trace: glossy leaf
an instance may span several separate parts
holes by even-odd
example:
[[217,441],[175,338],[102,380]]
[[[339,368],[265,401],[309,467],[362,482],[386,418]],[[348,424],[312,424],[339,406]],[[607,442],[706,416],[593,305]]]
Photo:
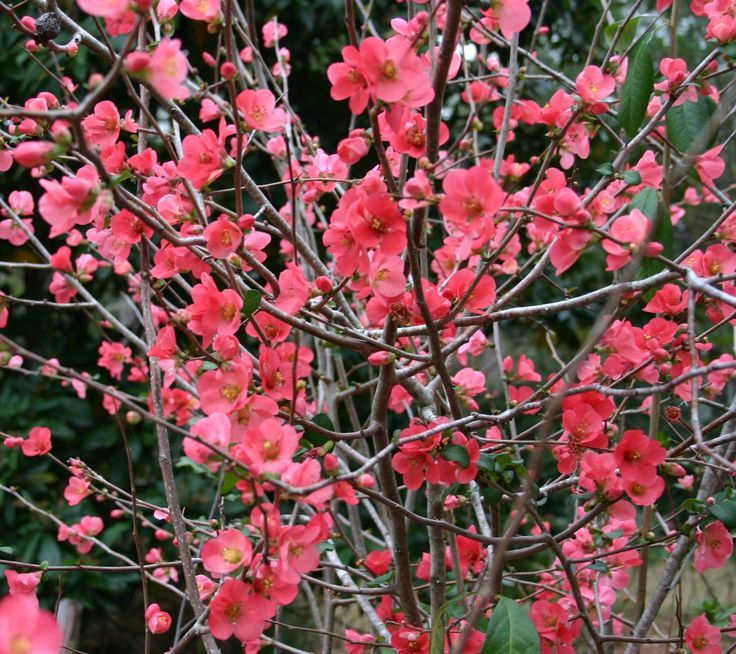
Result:
[[488,628],[482,654],[541,654],[541,642],[537,631],[526,610],[514,601],[503,596],[494,609]]
[[644,38],[632,50],[629,58],[628,73],[621,94],[621,101],[618,114],[619,123],[629,136],[633,137],[637,132],[645,116],[654,85],[654,65],[649,48],[651,38]]

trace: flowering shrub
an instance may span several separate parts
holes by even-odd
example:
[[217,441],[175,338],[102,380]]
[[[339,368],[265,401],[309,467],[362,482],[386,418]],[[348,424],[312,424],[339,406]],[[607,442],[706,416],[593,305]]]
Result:
[[[731,648],[736,614],[685,605],[686,623],[659,620],[666,599],[685,572],[724,568],[732,555],[736,525],[733,327],[736,323],[736,217],[727,165],[732,113],[735,0],[638,2],[603,11],[584,62],[553,66],[534,47],[547,36],[546,2],[434,0],[396,3],[389,26],[358,1],[345,0],[346,46],[325,72],[332,99],[352,115],[333,152],[324,149],[290,95],[289,28],[275,17],[259,24],[252,3],[212,0],[80,0],[70,9],[49,1],[0,7],[35,56],[53,54],[61,76],[47,69],[55,90],[3,101],[0,111],[0,171],[17,173],[24,184],[0,199],[2,251],[31,250],[37,260],[0,261],[0,267],[44,270],[47,286],[39,299],[4,290],[0,296],[0,344],[5,375],[42,376],[82,399],[92,397],[119,431],[118,460],[127,463],[128,480],[121,486],[81,458],[57,459],[53,429],[41,423],[26,432],[3,424],[3,456],[19,456],[27,466],[44,457],[64,469],[63,501],[48,509],[11,479],[0,484],[5,500],[34,514],[83,565],[89,556],[110,559],[98,572],[133,571],[140,575],[144,645],[180,651],[196,639],[209,654],[232,638],[248,653],[271,647],[303,653],[287,632],[317,633],[322,651],[567,653],[670,644],[709,654]],[[12,535],[2,533],[9,595],[0,601],[0,654],[58,653],[63,632],[36,596],[51,574],[78,571],[80,566],[23,560]],[[51,358],[7,334],[26,311],[83,311],[93,327],[96,367],[70,366],[68,351]],[[63,62],[84,50],[107,64],[107,73],[82,82],[64,75]],[[142,491],[133,451],[147,451],[160,465],[155,492]],[[216,47],[196,54],[186,47],[186,31],[197,22],[218,38]],[[704,55],[689,61],[678,56],[678,33],[700,39]],[[210,513],[191,511],[193,478],[207,491]],[[310,626],[289,617],[296,601],[310,605]],[[576,345],[558,337],[566,320],[583,333]],[[646,572],[659,552],[667,555],[657,577]],[[359,618],[346,618],[346,604],[357,605]]]

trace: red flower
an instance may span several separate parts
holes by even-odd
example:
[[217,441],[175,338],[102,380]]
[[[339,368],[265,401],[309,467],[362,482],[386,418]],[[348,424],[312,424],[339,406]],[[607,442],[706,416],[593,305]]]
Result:
[[614,453],[624,481],[637,481],[642,484],[647,484],[653,481],[657,473],[657,466],[664,462],[666,455],[666,449],[655,440],[649,439],[642,430],[627,430],[623,435],[621,442],[616,446]]
[[721,654],[722,650],[720,645],[721,637],[720,630],[716,627],[709,624],[705,614],[701,614],[692,621],[685,632],[685,639],[690,650],[695,654]]
[[275,615],[275,607],[274,603],[254,593],[250,587],[238,579],[227,578],[210,604],[209,627],[214,637],[223,641],[234,635],[242,642],[250,642],[260,637],[267,625],[266,620]]
[[21,594],[4,597],[0,602],[0,654],[59,654],[63,640],[63,634],[53,615],[49,612],[39,608],[38,602],[35,597]]
[[694,560],[695,570],[701,573],[709,569],[716,569],[722,567],[731,556],[734,548],[733,540],[729,532],[721,521],[716,520],[708,525],[704,530],[699,530],[696,537],[697,543]]
[[252,546],[250,541],[241,531],[234,529],[223,530],[216,538],[211,539],[205,543],[202,549],[202,559],[204,567],[211,573],[218,576],[232,572],[242,566],[247,567],[251,562]]

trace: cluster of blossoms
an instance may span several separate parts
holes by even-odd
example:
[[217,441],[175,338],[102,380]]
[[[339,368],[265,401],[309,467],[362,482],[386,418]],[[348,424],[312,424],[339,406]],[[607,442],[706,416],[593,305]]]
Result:
[[[272,630],[301,592],[319,618],[317,593],[323,593],[325,652],[341,637],[352,654],[389,646],[401,654],[510,650],[494,626],[508,606],[496,598],[514,586],[526,605],[511,603],[536,653],[577,653],[587,638],[602,653],[606,636],[640,644],[685,564],[700,573],[726,566],[732,556],[734,448],[732,387],[736,358],[724,350],[722,335],[736,324],[736,212],[725,188],[727,138],[718,133],[719,78],[733,67],[717,48],[698,64],[663,56],[655,72],[645,31],[635,46],[616,48],[627,26],[622,23],[599,66],[594,42],[587,63],[570,79],[518,43],[545,37],[542,23],[533,28],[530,0],[413,2],[407,15],[359,40],[350,16],[350,43],[326,72],[333,100],[348,103],[352,129],[330,151],[310,132],[287,95],[291,56],[286,26],[273,19],[261,26],[220,0],[77,0],[78,7],[126,44],[112,55],[81,27],[66,47],[46,33],[48,18],[18,17],[30,52],[94,50],[134,89],[134,110],[106,99],[110,81],[92,75],[87,100],[73,103],[74,81],[24,100],[0,126],[0,167],[39,181],[0,200],[0,240],[33,250],[48,273],[47,299],[26,304],[88,310],[100,334],[94,371],[78,371],[24,349],[9,336],[24,314],[23,299],[0,293],[1,365],[57,382],[84,400],[91,393],[118,426],[155,429],[165,506],[139,500],[80,459],[57,460],[58,441],[44,425],[3,435],[4,457],[47,457],[66,469],[64,520],[56,517],[57,539],[77,557],[101,556],[110,523],[133,520],[157,546],[136,544],[144,581],[186,596],[207,653],[234,636],[248,654],[277,642]],[[0,601],[0,654],[57,653],[62,631],[35,598],[43,573],[5,572],[11,596]],[[689,7],[706,40],[723,47],[736,41],[736,2],[692,0]],[[691,618],[682,636],[692,654],[718,654],[734,629],[711,611]],[[624,599],[638,568],[642,594],[650,547],[670,553],[652,609],[628,615]],[[208,520],[183,511],[171,457],[212,484],[214,500]],[[193,20],[222,37],[223,52],[187,54],[182,26]],[[333,633],[338,604],[330,593],[351,595],[366,619]],[[163,600],[145,605],[144,623],[151,634],[171,634],[172,618]],[[556,343],[556,330],[566,321],[591,334],[572,352]],[[126,311],[101,300],[100,287],[111,278],[125,287]],[[258,184],[248,170],[265,156],[273,165],[273,182]],[[612,278],[606,286],[581,292],[589,266]],[[540,156],[523,156],[530,133],[544,143]],[[556,90],[523,76],[535,65]],[[49,517],[14,487],[0,490]],[[715,217],[702,230],[693,209]],[[538,331],[550,352],[529,345]],[[671,11],[672,2],[657,0],[657,12]],[[111,507],[108,520],[88,506]],[[155,124],[154,103],[169,117]],[[697,130],[679,129],[705,115]]]

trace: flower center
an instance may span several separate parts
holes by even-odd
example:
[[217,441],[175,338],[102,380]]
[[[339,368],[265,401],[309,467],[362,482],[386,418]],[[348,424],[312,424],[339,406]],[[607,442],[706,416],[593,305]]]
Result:
[[233,602],[227,606],[224,613],[231,623],[235,623],[241,616],[243,607],[242,602]]
[[226,398],[229,402],[234,402],[241,393],[241,386],[234,384],[229,384],[224,387],[221,391],[222,396]]
[[396,66],[392,60],[388,60],[380,67],[380,72],[381,76],[385,79],[396,79],[397,75],[397,70]]
[[229,321],[233,319],[236,315],[237,309],[235,305],[231,303],[226,303],[222,308],[221,312],[223,319]]
[[233,565],[240,563],[243,557],[242,552],[235,548],[229,547],[225,547],[222,551],[222,556],[224,560],[228,563]]

